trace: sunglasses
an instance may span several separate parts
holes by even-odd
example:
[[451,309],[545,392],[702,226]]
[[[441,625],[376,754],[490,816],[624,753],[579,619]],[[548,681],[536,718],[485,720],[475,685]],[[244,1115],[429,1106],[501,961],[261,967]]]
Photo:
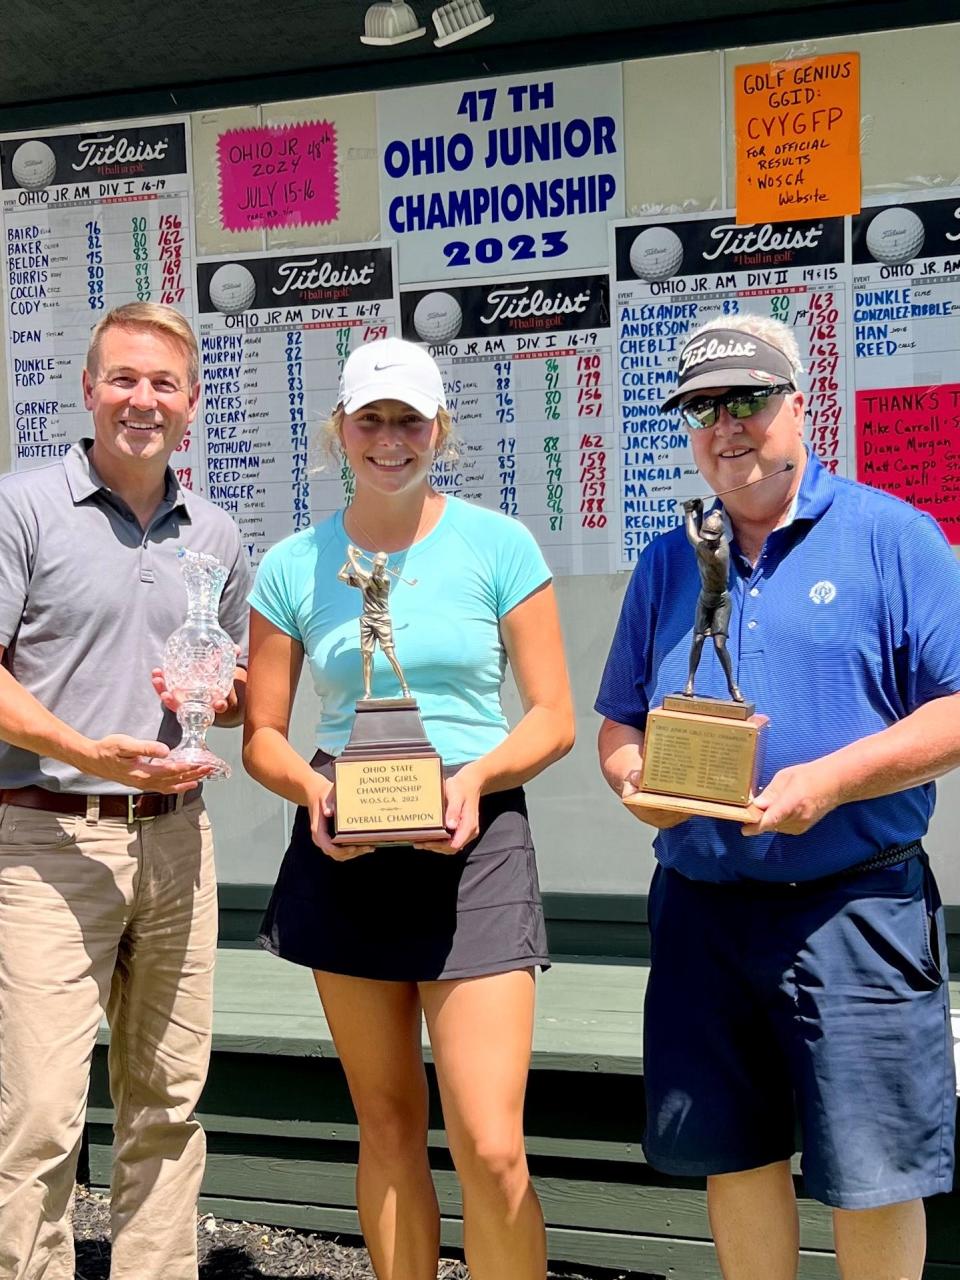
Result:
[[735,388],[719,396],[706,396],[698,397],[680,406],[681,416],[688,427],[695,431],[714,427],[718,419],[721,408],[725,408],[732,418],[740,420],[749,418],[763,410],[770,397],[795,390],[789,383],[757,389]]

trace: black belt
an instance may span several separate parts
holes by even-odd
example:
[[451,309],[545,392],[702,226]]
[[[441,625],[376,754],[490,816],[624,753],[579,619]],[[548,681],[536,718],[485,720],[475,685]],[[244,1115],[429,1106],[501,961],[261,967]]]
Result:
[[825,876],[792,882],[752,878],[718,881],[695,881],[699,885],[717,889],[723,892],[740,890],[763,895],[791,895],[804,890],[820,891],[821,889],[846,885],[862,874],[903,864],[923,854],[924,850],[919,839],[908,842],[890,846],[872,855],[867,859],[848,868]]
[[129,824],[152,819],[177,810],[201,796],[201,788],[197,787],[183,794],[171,795],[148,792],[127,795],[103,794],[90,796],[63,792],[53,792],[38,786],[0,789],[0,803],[69,815],[86,815],[89,800],[97,801],[100,818],[122,818]]
[[862,862],[826,878],[828,880],[836,879],[841,880],[856,876],[864,872],[891,867],[911,860],[924,852],[920,839],[904,843],[890,846]]

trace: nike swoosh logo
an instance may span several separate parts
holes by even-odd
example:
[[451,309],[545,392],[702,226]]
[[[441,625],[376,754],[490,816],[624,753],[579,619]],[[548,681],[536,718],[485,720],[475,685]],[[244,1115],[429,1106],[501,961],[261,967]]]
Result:
[[374,365],[374,371],[383,371],[394,368],[405,367],[399,363],[394,364],[384,365]]

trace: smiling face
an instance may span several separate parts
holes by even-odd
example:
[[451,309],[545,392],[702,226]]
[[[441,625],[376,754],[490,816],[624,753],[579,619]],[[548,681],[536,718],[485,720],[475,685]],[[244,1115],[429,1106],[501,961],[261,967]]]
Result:
[[84,405],[93,414],[95,437],[92,458],[95,467],[107,480],[150,472],[161,473],[196,415],[199,402],[199,383],[190,384],[188,353],[178,342],[151,328],[126,329],[118,326],[107,329],[100,340],[96,370],[83,372]]
[[[735,419],[722,407],[714,427],[689,432],[695,464],[712,490],[718,492],[754,481],[782,470],[786,461],[793,461],[794,469],[778,480],[724,498],[724,504],[734,517],[739,510],[755,519],[763,519],[766,513],[775,514],[791,499],[799,484],[805,458],[803,443],[804,397],[801,392],[793,391],[771,397],[759,412],[747,418]],[[720,386],[692,393],[686,400],[722,395],[732,388]]]
[[424,418],[408,405],[396,400],[379,400],[343,416],[341,430],[342,450],[355,475],[358,489],[368,489],[381,494],[407,493],[426,483],[434,460],[438,436],[438,420]]

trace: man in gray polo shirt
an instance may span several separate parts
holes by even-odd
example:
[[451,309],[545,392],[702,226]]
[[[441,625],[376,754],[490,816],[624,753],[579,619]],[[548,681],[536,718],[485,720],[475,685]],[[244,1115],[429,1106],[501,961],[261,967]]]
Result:
[[[197,342],[186,320],[171,308],[137,302],[108,313],[94,332],[83,378],[84,405],[93,415],[94,432],[51,466],[0,478],[0,1027],[3,1075],[0,1102],[0,1275],[6,1280],[66,1280],[74,1275],[72,1232],[68,1219],[95,1039],[103,1010],[111,1021],[110,1080],[116,1115],[112,1194],[113,1280],[196,1280],[195,1208],[205,1156],[205,1137],[193,1115],[209,1060],[217,912],[212,837],[198,786],[206,771],[164,759],[181,734],[158,668],[165,640],[186,616],[186,594],[176,553],[181,546],[216,555],[229,569],[219,620],[240,647],[245,646],[249,571],[236,526],[224,512],[180,487],[168,463],[196,416],[200,396]],[[241,650],[239,680],[217,718],[221,725],[240,723],[244,656]]]

